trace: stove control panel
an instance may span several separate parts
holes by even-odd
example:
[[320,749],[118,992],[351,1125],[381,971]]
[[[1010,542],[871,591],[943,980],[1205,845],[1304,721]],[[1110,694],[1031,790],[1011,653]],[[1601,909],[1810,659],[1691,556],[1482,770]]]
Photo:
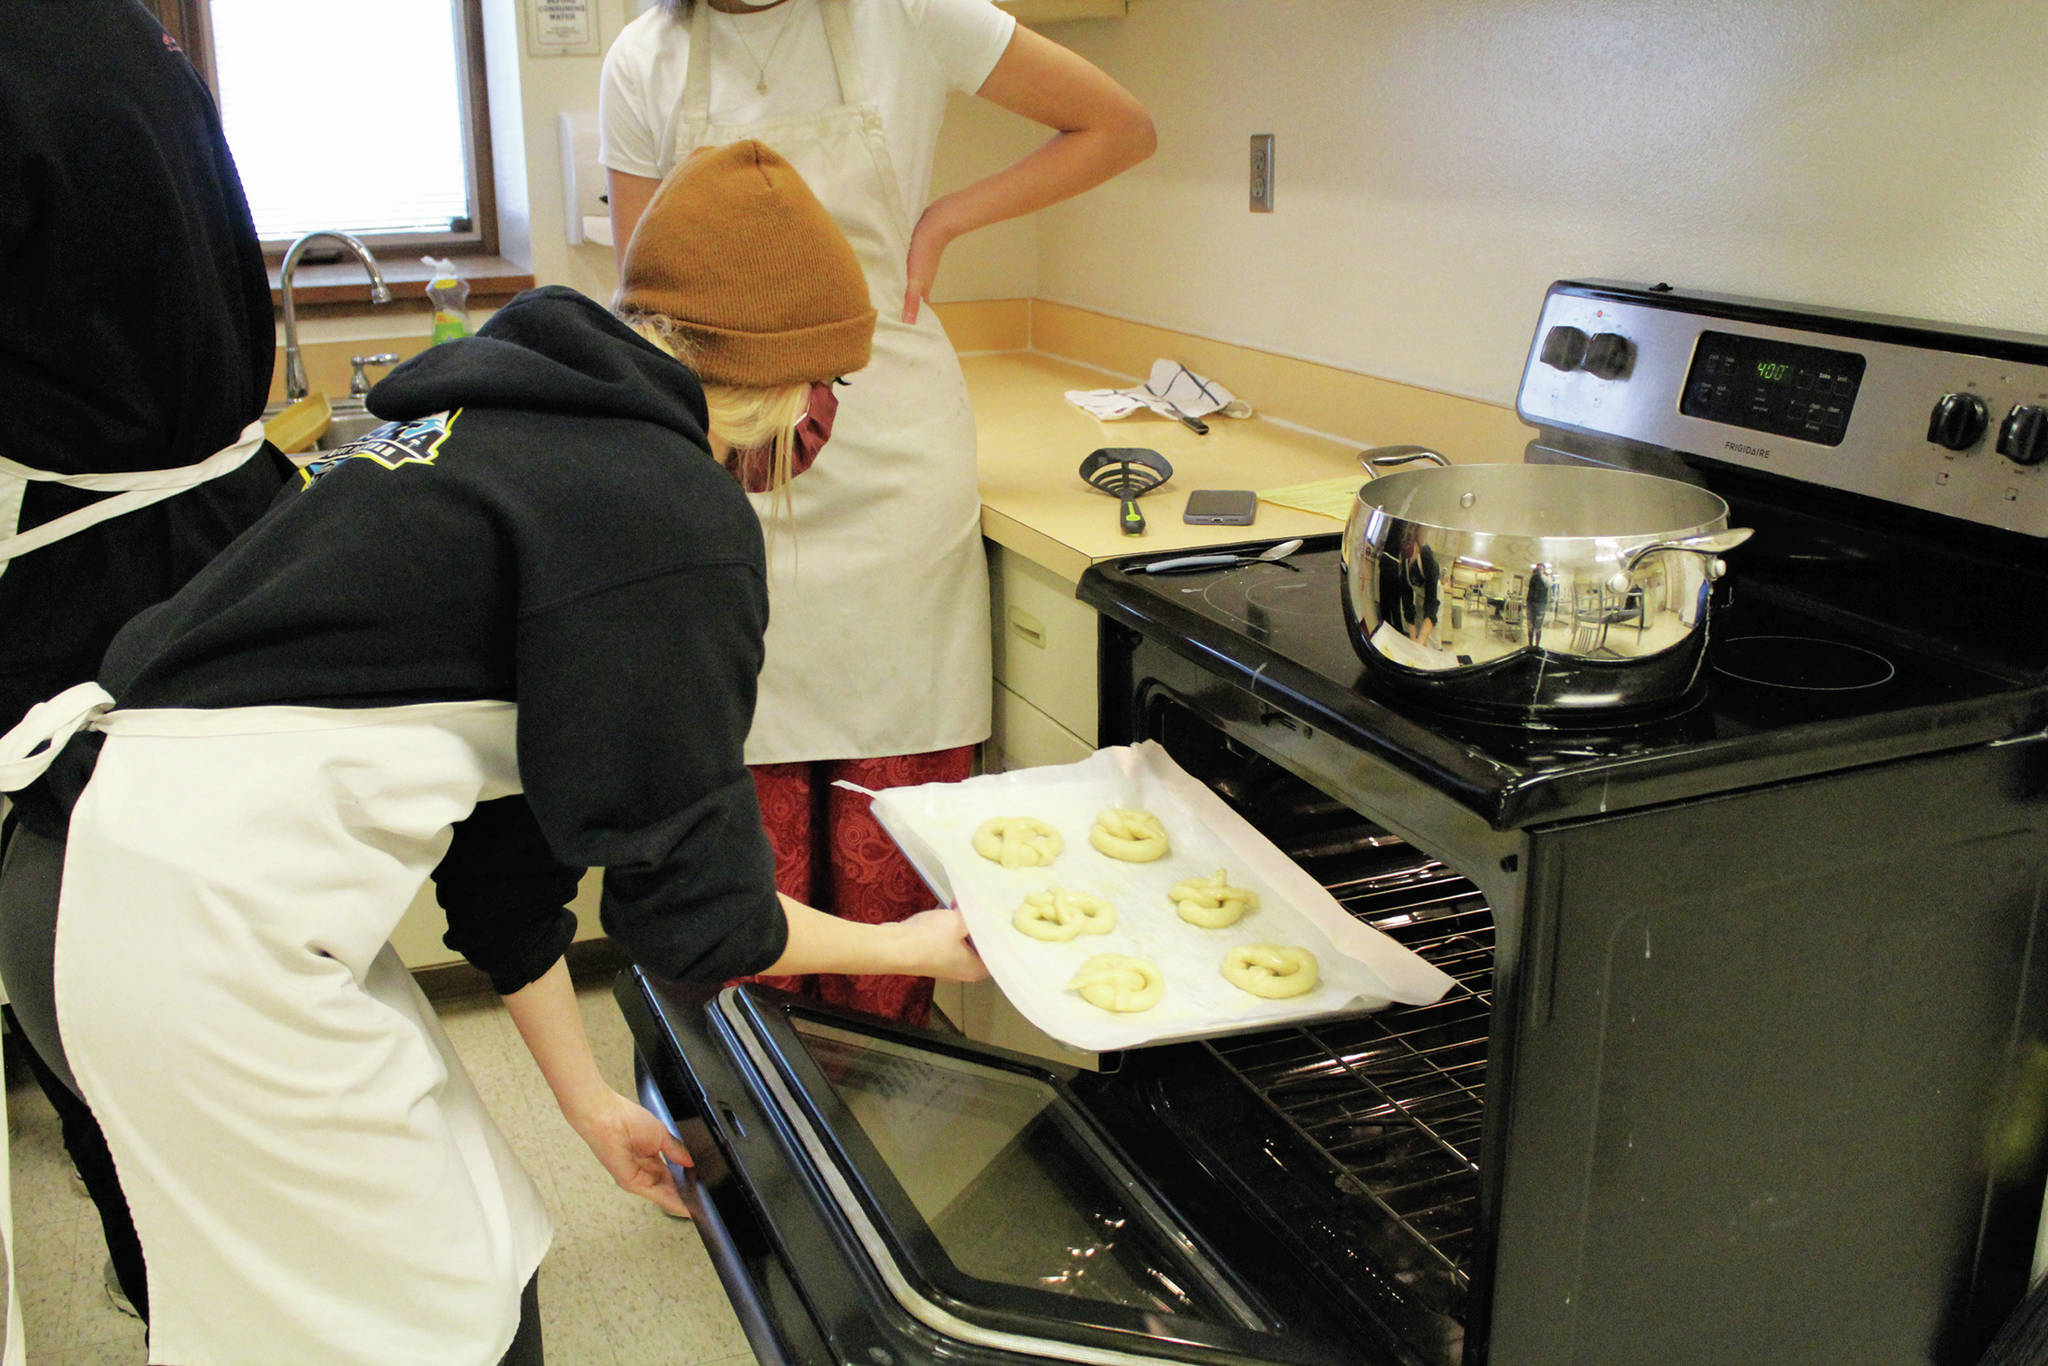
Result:
[[1517,413],[1539,428],[1576,434],[1573,446],[1597,457],[1599,444],[1669,449],[1886,500],[2023,534],[2048,538],[2048,337],[1968,329],[1936,323],[1590,280],[1555,284],[1547,294],[1518,396]]

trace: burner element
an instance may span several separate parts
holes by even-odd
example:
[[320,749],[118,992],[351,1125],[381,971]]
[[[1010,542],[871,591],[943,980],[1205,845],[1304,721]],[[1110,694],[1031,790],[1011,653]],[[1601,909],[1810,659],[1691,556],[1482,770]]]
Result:
[[1254,563],[1223,571],[1199,590],[1202,600],[1229,620],[1242,624],[1255,639],[1266,641],[1278,627],[1275,618],[1320,619],[1341,623],[1336,558],[1332,554],[1326,563],[1317,561],[1304,570],[1294,566]]
[[1859,647],[1819,638],[1782,635],[1762,635],[1727,639],[1716,643],[1708,653],[1713,672],[1741,681],[1770,687],[1819,692],[1848,692],[1874,687],[1892,680],[1896,671],[1892,662],[1881,655]]

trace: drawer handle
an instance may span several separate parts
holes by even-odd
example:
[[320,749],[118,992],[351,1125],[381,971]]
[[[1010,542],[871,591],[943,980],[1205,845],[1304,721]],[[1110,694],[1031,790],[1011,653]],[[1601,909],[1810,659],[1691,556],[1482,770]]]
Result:
[[1037,618],[1015,606],[1007,608],[1007,618],[1011,632],[1035,647],[1042,649],[1046,647],[1046,634],[1044,626]]

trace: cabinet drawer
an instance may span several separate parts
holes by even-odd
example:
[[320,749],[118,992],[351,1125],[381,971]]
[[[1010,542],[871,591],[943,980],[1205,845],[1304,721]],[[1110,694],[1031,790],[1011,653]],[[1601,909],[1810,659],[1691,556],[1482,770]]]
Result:
[[1075,585],[1004,547],[990,544],[994,677],[1073,734],[1092,742],[1097,732],[1097,613],[1074,598]]
[[991,773],[1078,762],[1094,752],[1093,744],[1065,728],[1009,688],[1000,684],[995,687],[991,737],[984,758],[984,771]]
[[[1065,1044],[1044,1033],[1020,1014],[992,979],[973,982],[941,984],[951,988],[940,1009],[966,1038],[1087,1070],[1099,1070],[1099,1055]],[[935,1005],[941,998],[935,994]]]

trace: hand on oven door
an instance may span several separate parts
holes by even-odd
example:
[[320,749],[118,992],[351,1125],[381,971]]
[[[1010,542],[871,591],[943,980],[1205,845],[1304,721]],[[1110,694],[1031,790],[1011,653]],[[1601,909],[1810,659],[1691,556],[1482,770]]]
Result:
[[621,1189],[649,1200],[673,1216],[690,1216],[668,1164],[672,1162],[688,1169],[694,1165],[688,1150],[649,1110],[607,1088],[564,1116]]

